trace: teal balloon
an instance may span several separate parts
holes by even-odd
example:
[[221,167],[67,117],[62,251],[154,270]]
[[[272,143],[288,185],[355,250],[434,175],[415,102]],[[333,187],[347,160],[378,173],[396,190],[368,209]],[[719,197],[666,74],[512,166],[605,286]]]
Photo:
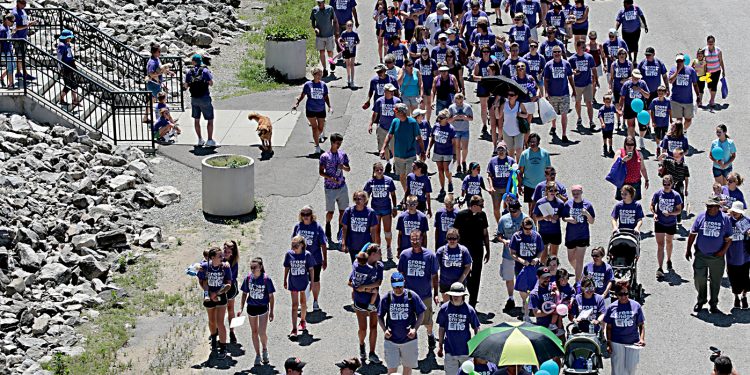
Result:
[[691,60],[690,59],[690,55],[688,53],[684,53],[686,54],[683,54],[684,58],[684,63],[686,66],[689,65]]
[[649,113],[647,111],[643,111],[643,110],[638,113],[637,117],[640,124],[645,125],[649,124],[651,118]]
[[724,153],[723,149],[719,147],[716,147],[712,149],[711,152],[712,157],[716,160],[722,160],[723,162],[724,157]]
[[559,372],[559,367],[557,363],[552,360],[549,360],[545,362],[540,366],[540,372],[535,373],[538,374],[542,371],[546,371],[547,372],[551,375],[557,375]]
[[644,103],[641,99],[637,98],[631,102],[631,109],[636,113],[637,113],[641,112],[644,108]]
[[548,372],[548,371],[542,370],[535,372],[534,375],[553,375]]

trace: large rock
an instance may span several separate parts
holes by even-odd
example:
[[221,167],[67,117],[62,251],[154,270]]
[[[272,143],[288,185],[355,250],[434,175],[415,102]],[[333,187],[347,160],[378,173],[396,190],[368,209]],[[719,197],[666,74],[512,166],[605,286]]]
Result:
[[97,153],[95,157],[102,165],[107,166],[118,167],[127,165],[127,161],[123,158],[117,156],[109,155],[101,153]]
[[16,236],[16,231],[15,229],[3,226],[0,226],[0,246],[5,247],[10,247],[12,244]]
[[154,245],[162,242],[161,229],[157,227],[151,227],[143,230],[140,234],[138,238],[138,245],[145,247],[155,247]]
[[71,278],[71,272],[69,268],[62,264],[58,263],[48,263],[42,267],[37,280],[41,282],[51,281],[58,285],[67,283]]
[[72,237],[71,241],[75,249],[79,250],[82,248],[96,248],[97,244],[96,235],[90,234],[83,234],[77,235]]
[[16,251],[19,257],[19,262],[23,267],[35,270],[39,269],[41,265],[41,259],[37,253],[33,250],[31,246],[23,243],[18,243],[16,246]]
[[25,280],[22,278],[15,278],[5,287],[5,291],[8,296],[11,296],[16,293],[21,294],[25,291],[26,287]]
[[156,189],[156,194],[155,199],[157,206],[163,207],[173,203],[179,202],[181,197],[180,191],[175,188],[171,186],[163,186]]
[[87,280],[91,280],[95,278],[99,278],[106,275],[109,270],[109,265],[103,262],[99,262],[95,257],[91,255],[86,255],[88,256],[81,257],[79,261],[79,266],[82,274]]
[[100,233],[96,235],[96,240],[98,247],[103,248],[108,248],[118,246],[122,246],[127,245],[127,236],[124,230],[118,229],[119,230],[114,230]]
[[209,47],[213,43],[214,39],[212,36],[204,32],[195,32],[192,36],[192,44],[193,44],[200,47]]
[[121,191],[133,188],[136,182],[136,178],[132,176],[124,175],[119,175],[109,180],[108,185],[112,190],[117,191]]

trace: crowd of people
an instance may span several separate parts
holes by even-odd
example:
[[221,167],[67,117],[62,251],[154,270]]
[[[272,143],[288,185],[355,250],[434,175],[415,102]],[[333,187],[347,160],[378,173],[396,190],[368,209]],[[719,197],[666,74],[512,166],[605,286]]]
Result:
[[[347,252],[352,265],[348,283],[358,327],[359,356],[337,364],[343,373],[383,359],[389,373],[411,374],[419,358],[418,333],[424,327],[428,350],[443,358],[446,374],[461,374],[460,365],[469,359],[468,340],[481,329],[477,309],[480,284],[496,280],[481,269],[490,259],[492,241],[502,245],[500,275],[508,292],[503,311],[548,329],[565,341],[567,322],[574,322],[578,331],[600,333],[602,348],[611,354],[612,374],[636,374],[640,349],[646,345],[645,319],[636,280],[617,278],[606,247],[592,247],[591,225],[606,211],[613,233],[626,232],[638,240],[643,229],[652,227],[657,245],[657,280],[673,271],[674,238],[681,228],[688,231],[685,259],[692,261],[697,299],[693,311],[719,312],[719,288],[724,271],[728,273],[734,296],[733,308],[747,309],[750,284],[750,254],[745,245],[750,229],[740,175],[732,167],[738,152],[725,124],[716,125],[716,138],[710,146],[713,182],[713,194],[705,200],[705,208],[687,228],[682,228],[691,178],[686,159],[693,149],[686,138],[697,108],[717,108],[719,83],[726,73],[723,54],[712,35],[695,55],[677,53],[670,68],[648,46],[639,60],[641,31],[649,32],[644,11],[631,0],[625,0],[602,44],[588,22],[596,13],[584,0],[538,0],[490,1],[491,12],[478,0],[462,2],[377,1],[372,13],[378,45],[361,46],[356,0],[318,1],[310,16],[322,67],[316,67],[294,105],[295,110],[305,99],[305,115],[309,122],[324,188],[325,222],[318,220],[311,205],[302,208],[292,231],[291,248],[283,258],[283,287],[291,293],[291,340],[307,330],[306,315],[310,296],[313,311],[321,310],[321,273],[328,267],[328,250]],[[223,250],[210,250],[198,276],[205,291],[212,336],[222,357],[225,351],[224,305],[242,291],[242,309],[250,318],[257,364],[268,363],[266,326],[273,318],[275,289],[259,258],[253,259],[252,270],[237,288],[237,247],[228,242]],[[379,57],[362,108],[369,113],[368,133],[375,131],[380,161],[373,163],[371,178],[349,191],[350,155],[345,152],[343,134],[325,135],[326,113],[332,111],[329,88],[323,79],[341,63],[346,67],[347,87],[353,88],[357,53],[374,53]],[[547,122],[553,139],[567,144],[572,96],[577,126],[602,132],[602,156],[611,159],[621,178],[613,180],[616,204],[609,208],[585,198],[582,182],[568,186],[557,179],[557,171],[532,124]],[[481,134],[492,142],[493,156],[482,164],[471,159],[468,146],[476,123],[481,121]],[[477,373],[513,373],[517,370],[473,359]],[[658,171],[647,169],[644,154],[652,146],[659,161]],[[489,89],[481,81],[493,76],[505,76],[503,90]],[[287,373],[300,374],[305,364],[291,357]],[[513,23],[506,35],[498,30],[506,11]],[[565,247],[570,270],[561,266],[560,245]],[[622,147],[614,151],[613,134],[624,134]],[[466,94],[475,89],[478,105],[468,102]],[[438,186],[434,186],[429,170],[436,170]],[[384,338],[383,347],[376,346],[379,332]],[[650,175],[661,182],[652,188]],[[635,255],[635,262],[652,262]],[[484,205],[488,194],[493,208]]]

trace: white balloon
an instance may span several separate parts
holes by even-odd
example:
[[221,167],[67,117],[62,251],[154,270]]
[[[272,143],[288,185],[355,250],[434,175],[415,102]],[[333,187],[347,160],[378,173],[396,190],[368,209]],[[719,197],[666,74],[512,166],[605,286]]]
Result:
[[472,360],[468,360],[464,362],[463,363],[461,366],[462,371],[467,374],[471,374],[474,370],[474,364]]

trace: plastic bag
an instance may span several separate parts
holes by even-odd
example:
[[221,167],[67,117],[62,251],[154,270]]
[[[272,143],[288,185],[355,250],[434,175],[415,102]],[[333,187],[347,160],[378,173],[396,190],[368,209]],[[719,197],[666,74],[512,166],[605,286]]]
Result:
[[605,178],[608,182],[612,183],[618,189],[624,185],[627,169],[622,159],[618,157],[614,162],[609,172]]
[[542,121],[542,123],[546,123],[551,121],[556,118],[557,114],[553,106],[549,102],[546,98],[540,98],[538,101],[540,117]]
[[720,81],[721,85],[721,91],[722,99],[726,99],[728,95],[729,92],[728,87],[726,81],[724,77],[722,77]]

